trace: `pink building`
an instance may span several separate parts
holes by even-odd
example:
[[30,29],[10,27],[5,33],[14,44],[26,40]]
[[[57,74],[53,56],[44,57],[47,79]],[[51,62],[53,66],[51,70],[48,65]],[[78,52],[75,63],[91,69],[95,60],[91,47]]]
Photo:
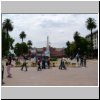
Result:
[[[50,47],[50,57],[61,57],[65,56],[64,48],[58,48]],[[35,48],[36,50],[36,55],[40,57],[43,56],[44,53],[46,49],[46,47],[42,47],[44,48]]]

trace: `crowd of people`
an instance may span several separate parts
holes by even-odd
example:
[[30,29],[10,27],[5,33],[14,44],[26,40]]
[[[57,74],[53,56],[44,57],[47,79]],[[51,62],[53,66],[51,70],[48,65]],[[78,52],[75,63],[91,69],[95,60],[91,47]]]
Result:
[[[46,68],[50,69],[51,65],[50,64],[50,57],[44,57],[40,58],[41,57],[37,58],[36,63],[37,67],[37,71],[41,71],[42,69],[46,69]],[[12,78],[12,75],[10,69],[11,71],[11,67],[13,67],[12,62],[12,60],[14,60],[18,61],[18,58],[14,59],[12,57],[8,57],[6,63],[7,74],[7,78]],[[86,55],[82,56],[79,56],[78,52],[76,55],[76,59],[78,64],[83,67],[83,66],[86,67]],[[25,66],[25,71],[28,71],[27,61],[28,59],[26,55],[25,55],[21,58],[23,58],[23,62],[21,66],[21,70],[22,72]],[[66,61],[64,57],[62,57],[60,61],[59,69],[62,70],[62,69],[66,70],[67,68],[66,64],[65,63]],[[2,63],[2,84],[5,84],[3,80],[4,76],[4,66]]]
[[38,66],[38,71],[44,69],[46,69],[46,66],[49,70],[50,66],[50,58],[45,58],[47,59],[44,58],[40,59],[42,58],[38,58],[37,62]]

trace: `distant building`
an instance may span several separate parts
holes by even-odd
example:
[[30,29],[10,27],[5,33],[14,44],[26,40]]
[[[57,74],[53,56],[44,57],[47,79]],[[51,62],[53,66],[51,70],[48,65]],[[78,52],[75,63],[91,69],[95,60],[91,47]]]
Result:
[[46,47],[40,48],[31,48],[30,51],[30,55],[33,55],[34,58],[34,56],[41,57],[61,57],[65,56],[64,48],[55,48],[50,46],[49,38],[47,35],[47,43]]
[[[64,48],[59,48],[49,47],[50,49],[50,57],[64,57],[65,55],[65,53]],[[45,56],[46,47],[42,47],[44,48],[35,48],[36,50],[36,56],[40,57]]]
[[[96,49],[98,49],[98,30],[94,32],[93,33],[93,47],[94,51]],[[86,36],[86,39],[89,41],[91,41],[91,34],[90,34]]]
[[42,48],[36,48],[36,55],[37,57],[41,57],[45,55],[43,55],[44,53],[44,49]]
[[51,57],[64,57],[65,55],[65,53],[64,48],[56,48],[50,47],[50,53]]
[[[97,29],[94,33],[93,31],[93,48],[94,54],[97,58],[98,54],[98,31]],[[86,36],[86,39],[89,41],[91,41],[91,34],[90,34]]]

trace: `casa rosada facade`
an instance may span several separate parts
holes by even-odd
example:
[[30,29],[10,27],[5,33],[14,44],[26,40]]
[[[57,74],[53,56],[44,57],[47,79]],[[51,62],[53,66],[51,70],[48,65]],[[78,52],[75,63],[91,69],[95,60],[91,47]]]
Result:
[[[49,47],[50,53],[50,57],[64,57],[65,55],[64,48],[59,48]],[[37,56],[42,56],[46,50],[46,47],[42,47],[44,48],[32,48],[34,54],[35,53]],[[34,51],[35,51],[36,52],[34,52]],[[31,53],[32,55],[32,52]]]

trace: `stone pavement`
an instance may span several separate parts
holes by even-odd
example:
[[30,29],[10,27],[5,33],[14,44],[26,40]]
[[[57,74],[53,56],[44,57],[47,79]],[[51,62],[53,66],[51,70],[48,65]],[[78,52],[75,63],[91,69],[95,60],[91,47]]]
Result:
[[69,67],[68,66],[67,70],[59,70],[58,67],[53,67],[50,69],[44,69],[41,71],[37,71],[37,68],[35,67],[29,67],[27,72],[25,71],[21,71],[20,68],[16,67],[18,68],[11,68],[11,71],[13,78],[9,78],[5,77],[7,76],[6,68],[5,67],[4,80],[5,84],[2,86],[97,86],[98,84],[98,64],[97,62],[87,61],[87,66],[86,68],[84,67],[75,68]]

